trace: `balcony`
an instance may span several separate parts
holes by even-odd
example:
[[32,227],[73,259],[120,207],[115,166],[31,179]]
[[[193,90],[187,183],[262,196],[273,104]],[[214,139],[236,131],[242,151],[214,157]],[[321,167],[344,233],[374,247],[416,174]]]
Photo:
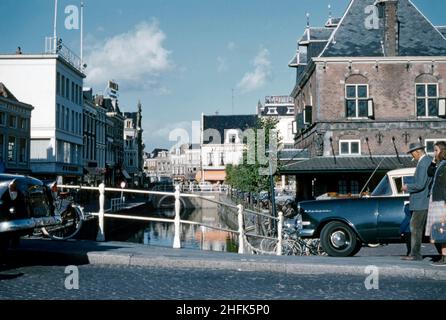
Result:
[[56,38],[52,37],[45,37],[45,54],[53,54],[58,55],[62,58],[70,65],[78,71],[84,75],[86,66],[82,61],[81,58],[77,56],[74,52],[62,43],[62,39],[57,40]]

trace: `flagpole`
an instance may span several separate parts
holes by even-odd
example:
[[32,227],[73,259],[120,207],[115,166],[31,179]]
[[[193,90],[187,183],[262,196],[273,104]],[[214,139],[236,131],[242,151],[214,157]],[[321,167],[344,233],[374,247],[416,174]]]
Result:
[[54,50],[56,53],[57,39],[57,18],[58,4],[58,0],[55,0],[54,17],[53,35],[54,40]]
[[81,68],[83,64],[83,19],[84,3],[85,2],[81,1],[81,14],[80,31],[80,50]]

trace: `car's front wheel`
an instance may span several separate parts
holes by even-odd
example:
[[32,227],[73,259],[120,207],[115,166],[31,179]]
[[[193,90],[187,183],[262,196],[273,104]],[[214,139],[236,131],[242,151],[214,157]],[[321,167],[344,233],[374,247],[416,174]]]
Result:
[[336,257],[343,257],[352,256],[356,254],[359,250],[361,248],[361,244],[355,233],[349,226],[344,223],[337,221],[333,221],[324,226],[321,232],[321,236],[320,236],[322,248],[328,255]]

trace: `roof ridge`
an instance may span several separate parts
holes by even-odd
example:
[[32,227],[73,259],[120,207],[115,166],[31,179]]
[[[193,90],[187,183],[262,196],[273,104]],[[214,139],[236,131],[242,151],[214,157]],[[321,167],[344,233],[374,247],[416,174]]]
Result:
[[407,0],[409,4],[413,6],[422,16],[436,31],[440,34],[442,38],[446,40],[446,37],[438,30],[436,26],[434,26],[432,22],[425,16],[411,0]]
[[348,6],[342,17],[341,16],[340,20],[335,29],[330,36],[324,48],[318,56],[320,58],[324,54],[328,47],[335,37],[336,34],[343,22],[347,14],[350,10],[355,0],[351,0],[351,1]]

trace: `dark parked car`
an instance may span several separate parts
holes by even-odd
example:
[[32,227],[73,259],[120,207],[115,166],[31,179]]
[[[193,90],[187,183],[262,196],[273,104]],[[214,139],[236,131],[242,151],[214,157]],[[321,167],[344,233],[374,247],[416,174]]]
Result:
[[42,181],[30,177],[15,175],[0,174],[0,241],[3,246],[11,240],[17,240],[21,236],[33,233],[33,230],[39,226],[43,226],[56,222],[52,216],[52,208],[47,188]]
[[348,197],[335,196],[329,194],[318,200],[300,202],[298,207],[299,219],[302,218],[302,227],[299,233],[301,237],[320,238],[324,251],[331,256],[345,257],[355,255],[361,248],[363,244],[388,243],[398,243],[403,242],[400,231],[400,226],[405,217],[404,208],[408,203],[408,195],[402,191],[402,185],[413,181],[414,168],[389,171],[370,195],[360,195]]
[[21,236],[33,234],[37,231],[50,237],[56,239],[67,239],[72,236],[80,229],[83,217],[82,213],[77,206],[73,205],[68,193],[57,193],[57,186],[54,182],[47,185],[38,179],[27,176],[0,174],[0,248],[3,248],[12,241],[16,243]]

